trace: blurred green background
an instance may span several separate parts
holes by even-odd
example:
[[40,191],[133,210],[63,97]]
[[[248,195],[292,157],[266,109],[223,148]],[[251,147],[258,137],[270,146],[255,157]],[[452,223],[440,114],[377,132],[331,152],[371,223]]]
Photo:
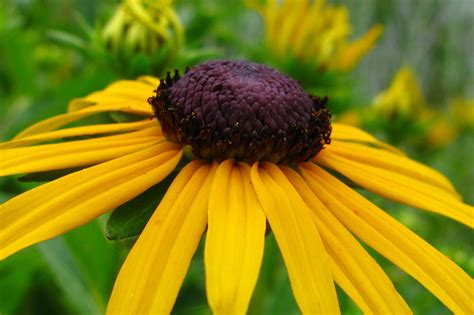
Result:
[[[114,1],[34,0],[8,0],[0,2],[0,140],[7,140],[32,123],[65,111],[69,100],[103,88],[118,78],[133,78],[141,74],[161,75],[167,71],[215,58],[248,59],[271,64],[301,80],[307,89],[326,94],[331,98],[334,92],[333,112],[342,115],[346,110],[367,108],[379,92],[387,88],[396,72],[404,65],[409,65],[416,73],[427,104],[443,116],[451,100],[458,98],[474,100],[474,0],[397,0],[341,0],[329,2],[347,6],[353,30],[352,39],[361,36],[375,23],[384,25],[384,31],[374,48],[351,70],[340,73],[303,67],[299,63],[275,61],[271,49],[266,49],[264,43],[265,30],[260,15],[240,1],[199,0],[195,1],[176,1],[174,6],[184,26],[186,39],[183,47],[175,52],[163,43],[168,55],[148,54],[136,49],[120,55],[110,50],[100,37],[101,31],[119,3]],[[0,314],[102,314],[119,268],[133,241],[109,242],[104,235],[106,216],[71,232],[20,252],[0,263]],[[474,204],[474,133],[471,127],[462,127],[457,135],[447,143],[437,147],[410,142],[412,128],[402,128],[404,135],[389,126],[389,119],[363,125],[383,139],[394,142],[416,159],[441,171],[451,179],[467,203]],[[368,197],[451,258],[470,274],[474,275],[474,240],[469,229],[451,220],[386,201],[376,196],[365,193]],[[253,314],[298,314],[285,269],[274,239],[270,234],[267,239],[262,270],[249,312]],[[446,314],[450,313],[430,293],[403,272],[373,253],[416,314]],[[200,248],[191,266],[175,307],[174,314],[207,314],[202,253]],[[37,184],[19,182],[15,177],[0,178],[0,201],[4,201]],[[359,314],[357,307],[340,291],[341,309],[346,314]],[[402,123],[416,122],[417,116]]]

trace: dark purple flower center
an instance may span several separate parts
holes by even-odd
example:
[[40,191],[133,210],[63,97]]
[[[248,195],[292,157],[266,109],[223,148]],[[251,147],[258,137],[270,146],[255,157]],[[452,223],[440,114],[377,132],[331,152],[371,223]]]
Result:
[[162,80],[156,90],[156,95],[148,99],[162,126],[163,131],[169,140],[191,147],[193,155],[197,158],[221,161],[229,158],[233,158],[251,163],[260,160],[265,160],[277,163],[291,164],[306,161],[315,156],[330,140],[331,127],[330,122],[331,115],[326,107],[327,97],[321,98],[306,94],[298,82],[275,70],[263,65],[242,61],[211,61],[199,65],[187,71],[181,78],[176,70],[174,77],[168,75],[166,79]]

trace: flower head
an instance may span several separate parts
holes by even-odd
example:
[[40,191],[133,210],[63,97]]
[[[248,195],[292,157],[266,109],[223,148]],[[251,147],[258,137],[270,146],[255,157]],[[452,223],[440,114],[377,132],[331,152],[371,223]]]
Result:
[[357,64],[360,59],[371,50],[382,32],[382,26],[376,25],[360,38],[352,42],[348,41],[351,33],[351,25],[348,18],[348,12],[346,7],[327,4],[322,0],[310,1],[306,0],[295,3],[291,1],[266,1],[262,6],[255,1],[248,1],[250,7],[254,7],[261,15],[264,21],[265,29],[265,43],[271,52],[278,58],[283,59],[290,55],[303,64],[326,70],[332,70],[347,71]]
[[277,163],[283,162],[287,164],[306,161],[315,156],[330,139],[330,114],[326,107],[326,99],[307,95],[296,81],[266,66],[242,61],[215,61],[202,64],[192,69],[182,78],[176,73],[174,77],[162,80],[157,90],[157,95],[149,100],[167,138],[183,145],[190,145],[195,158],[221,161],[232,158],[250,163],[260,160],[265,160]]
[[155,55],[167,45],[168,53],[175,53],[183,45],[183,28],[180,21],[172,7],[172,1],[168,0],[153,1],[149,0],[124,0],[122,4],[117,8],[114,14],[105,26],[102,32],[102,36],[105,43],[112,51],[120,55],[126,57],[134,53],[143,53],[147,55]]
[[[51,118],[30,127],[10,141],[1,144],[0,174],[4,175],[83,167],[77,171],[15,197],[0,206],[0,258],[4,258],[30,245],[62,233],[113,209],[159,183],[175,169],[187,147],[191,148],[185,167],[179,171],[127,258],[116,281],[107,310],[109,314],[170,313],[189,264],[202,236],[206,232],[205,251],[206,283],[209,305],[216,314],[245,313],[257,279],[262,258],[267,222],[274,234],[284,259],[297,303],[303,313],[339,313],[334,281],[340,286],[365,313],[410,313],[410,309],[379,265],[372,259],[356,237],[377,251],[419,281],[453,312],[466,313],[474,311],[471,296],[472,280],[464,271],[416,235],[332,174],[337,172],[364,188],[385,197],[446,216],[473,227],[472,207],[464,204],[449,181],[441,174],[408,158],[397,150],[356,128],[333,123],[330,144],[326,102],[305,95],[295,81],[265,66],[235,61],[219,61],[199,65],[182,76],[177,75],[160,80],[148,76],[135,81],[119,81],[103,90],[72,102],[68,113]],[[103,112],[120,112],[144,118],[137,121],[64,128],[67,124]],[[294,125],[303,132],[303,140],[292,134]],[[241,137],[256,135],[243,145]],[[71,138],[85,135],[90,138],[81,140]],[[286,141],[280,133],[280,129],[288,135]],[[45,144],[61,138],[63,142]],[[302,157],[288,159],[293,153]],[[237,122],[241,127],[232,131]]]

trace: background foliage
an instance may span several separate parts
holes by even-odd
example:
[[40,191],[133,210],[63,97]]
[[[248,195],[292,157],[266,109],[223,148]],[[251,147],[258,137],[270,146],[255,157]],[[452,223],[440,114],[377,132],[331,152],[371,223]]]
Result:
[[[1,140],[8,139],[31,123],[64,111],[69,100],[102,88],[116,79],[144,74],[162,75],[166,71],[214,58],[231,58],[272,61],[271,52],[262,50],[264,31],[259,15],[246,7],[243,1],[220,1],[214,0],[176,1],[176,9],[185,26],[186,46],[166,68],[152,68],[145,57],[133,56],[124,60],[115,59],[103,51],[97,35],[117,4],[113,1],[33,0],[8,0],[0,2],[0,120]],[[458,97],[474,99],[474,40],[474,1],[470,0],[397,0],[339,0],[332,2],[348,6],[355,37],[362,34],[374,23],[383,23],[385,30],[377,45],[352,72],[345,73],[343,79],[336,82],[348,90],[335,101],[335,112],[368,106],[375,95],[388,86],[394,74],[404,65],[409,65],[415,70],[428,104],[439,109],[445,108],[450,100]],[[106,216],[57,238],[29,248],[0,263],[0,314],[103,314],[117,272],[133,241],[110,242],[104,236]],[[457,223],[367,194],[375,202],[454,260],[470,274],[474,274],[473,240],[471,231]],[[448,175],[468,204],[474,202],[474,170],[473,166],[474,130],[467,128],[443,148],[414,145],[407,141],[396,143],[412,156]],[[283,263],[272,235],[267,238],[262,270],[250,310],[251,314],[293,314],[297,312]],[[417,314],[442,314],[448,312],[432,295],[396,267],[374,254]],[[189,271],[175,307],[175,314],[207,314],[201,247]],[[0,179],[0,202],[35,185],[9,177]],[[296,77],[319,79],[319,90],[331,97],[327,74],[295,68]],[[395,139],[387,126],[376,124],[366,127],[383,139]],[[341,292],[341,309],[348,314],[358,313],[357,307]],[[395,138],[406,139],[412,136],[396,134]]]

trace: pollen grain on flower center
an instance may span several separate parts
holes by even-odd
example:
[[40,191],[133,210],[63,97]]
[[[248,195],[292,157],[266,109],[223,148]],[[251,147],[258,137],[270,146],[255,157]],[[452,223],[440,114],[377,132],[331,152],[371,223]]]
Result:
[[191,146],[194,157],[220,161],[229,158],[233,158],[251,163],[258,160],[265,160],[277,163],[291,164],[305,161],[316,155],[330,140],[331,127],[330,122],[331,115],[326,107],[327,99],[306,94],[298,82],[275,70],[263,65],[242,61],[212,61],[197,66],[188,71],[181,78],[176,70],[173,79],[169,76],[161,82],[156,91],[156,95],[149,100],[166,136],[171,140],[181,144]]

